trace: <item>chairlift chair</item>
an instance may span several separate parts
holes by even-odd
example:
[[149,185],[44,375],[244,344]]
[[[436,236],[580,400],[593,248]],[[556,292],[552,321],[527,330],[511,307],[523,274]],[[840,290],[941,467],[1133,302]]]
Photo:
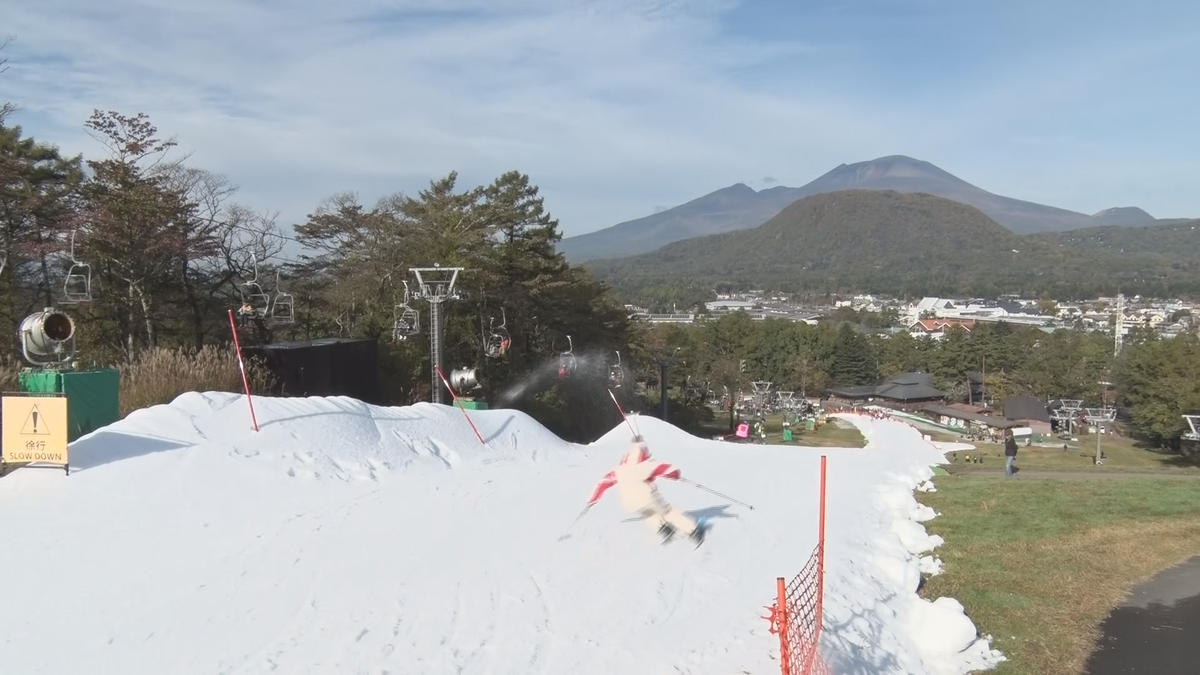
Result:
[[506,317],[505,310],[501,307],[502,315],[502,321],[499,327],[494,327],[494,317],[489,317],[489,334],[486,339],[485,346],[485,356],[492,358],[499,358],[505,355],[511,344],[511,338],[506,326]]
[[82,262],[75,257],[75,242],[76,232],[72,230],[71,239],[70,256],[72,264],[68,271],[64,280],[63,293],[63,302],[70,304],[92,301],[91,286],[91,269],[90,264]]
[[560,354],[558,373],[560,379],[573,375],[577,368],[577,362],[573,352],[573,341],[570,335],[567,335],[569,345],[568,350]]
[[616,351],[617,359],[616,363],[611,366],[610,367],[608,378],[611,386],[618,388],[622,385],[624,378],[624,373],[621,364],[621,356],[619,351]]
[[394,306],[393,342],[406,340],[410,337],[420,333],[420,313],[409,305],[410,293],[407,281],[404,282],[405,291],[403,302]]
[[243,304],[239,313],[247,315],[246,318],[264,319],[269,315],[271,304],[271,296],[265,292],[258,282],[258,271],[256,255],[251,254],[252,269],[254,275],[252,279],[241,283],[245,290],[242,292],[243,298]]
[[284,292],[280,288],[280,274],[277,269],[276,280],[276,293],[270,307],[270,318],[272,323],[283,325],[293,324],[295,320],[294,307],[294,295]]

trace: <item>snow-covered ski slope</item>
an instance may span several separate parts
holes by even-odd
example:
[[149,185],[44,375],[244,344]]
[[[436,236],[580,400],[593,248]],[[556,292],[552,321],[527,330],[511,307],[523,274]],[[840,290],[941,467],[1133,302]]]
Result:
[[797,574],[816,544],[819,455],[829,455],[825,652],[835,673],[963,673],[1003,658],[989,649],[954,600],[922,601],[915,595],[920,569],[937,567],[924,553],[936,544],[917,522],[933,516],[912,497],[944,455],[904,424],[853,417],[870,441],[867,449],[817,449],[729,444],[699,439],[652,418],[636,418],[656,459],[673,462],[692,480],[755,505],[753,512],[689,485],[661,480],[665,498],[684,509],[709,515],[712,529],[703,547],[681,539],[664,547],[644,523],[629,520],[611,493],[563,536],[598,480],[617,462],[632,436],[624,423],[588,447],[565,443],[522,413],[506,410],[471,412],[489,445],[482,447],[456,408],[429,404],[383,409],[345,398],[255,399],[261,431],[252,432],[244,396],[189,392],[169,404],[139,411],[72,444],[73,473],[23,468],[0,480],[0,566],[6,578],[0,599],[0,669],[9,674],[149,673],[540,674],[778,673],[777,640],[761,617],[773,597],[776,577]]

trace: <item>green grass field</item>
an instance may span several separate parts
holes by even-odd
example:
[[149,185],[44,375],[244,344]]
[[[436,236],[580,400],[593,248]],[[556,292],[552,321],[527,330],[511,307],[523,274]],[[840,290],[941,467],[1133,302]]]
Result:
[[[1101,446],[1105,456],[1103,465],[1095,465],[1095,436],[1083,436],[1079,442],[1062,441],[1055,447],[1019,446],[1016,464],[1018,468],[1032,472],[1047,471],[1091,472],[1186,473],[1200,476],[1200,466],[1186,461],[1181,456],[1144,447],[1129,437],[1106,435],[1101,438]],[[947,468],[955,473],[1001,471],[1004,465],[1003,445],[988,443],[975,443],[977,450],[948,453],[946,458],[952,462]],[[982,464],[966,463],[967,454],[982,457]]]
[[1009,658],[993,671],[997,675],[1080,674],[1095,639],[1098,625],[1131,585],[1200,551],[1200,479],[1169,480],[1164,476],[1127,477],[1121,480],[1009,480],[1002,476],[968,475],[936,477],[937,493],[917,493],[919,500],[939,512],[939,516],[925,525],[930,533],[943,536],[947,542],[932,553],[946,563],[943,574],[929,578],[920,595],[930,600],[946,595],[960,600],[982,634],[992,634],[993,644]]

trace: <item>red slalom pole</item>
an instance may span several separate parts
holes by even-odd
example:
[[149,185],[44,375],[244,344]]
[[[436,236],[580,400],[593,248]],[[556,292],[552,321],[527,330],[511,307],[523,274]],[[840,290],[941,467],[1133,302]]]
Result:
[[481,444],[486,447],[486,443],[478,429],[474,424],[466,410],[462,405],[456,393],[447,380],[439,366],[434,366],[439,377],[450,392],[456,404],[463,413],[465,417]]
[[635,436],[640,435],[634,427],[617,400],[614,393],[611,388],[608,391],[618,410]]
[[259,428],[253,406],[250,388],[242,354],[240,347],[240,343],[234,315],[231,308],[228,313],[240,371],[252,419],[254,431],[258,432]]

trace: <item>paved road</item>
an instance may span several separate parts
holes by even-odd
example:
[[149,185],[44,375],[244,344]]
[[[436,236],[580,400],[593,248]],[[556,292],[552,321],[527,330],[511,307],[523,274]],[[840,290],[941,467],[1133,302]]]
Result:
[[1122,674],[1153,675],[1193,675],[1200,671],[1200,555],[1182,564],[1164,571],[1152,579],[1134,588],[1127,599],[1110,613],[1100,628],[1102,635],[1085,668],[1086,675],[1115,675]]

